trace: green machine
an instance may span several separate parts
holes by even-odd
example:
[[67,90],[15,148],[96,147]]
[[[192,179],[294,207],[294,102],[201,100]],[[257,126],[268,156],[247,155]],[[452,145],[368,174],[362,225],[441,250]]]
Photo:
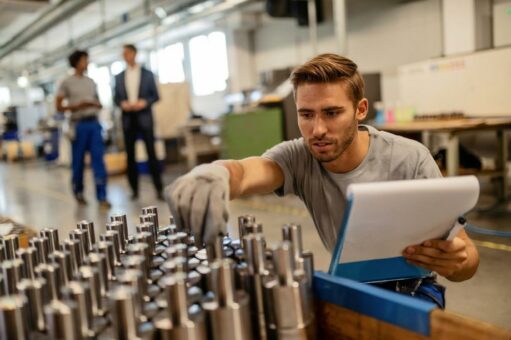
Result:
[[270,109],[255,109],[257,110],[241,113],[234,113],[228,114],[223,118],[222,141],[222,146],[221,157],[225,159],[239,159],[251,156],[256,156],[260,155],[273,146],[284,140],[283,114],[280,108],[272,108]]

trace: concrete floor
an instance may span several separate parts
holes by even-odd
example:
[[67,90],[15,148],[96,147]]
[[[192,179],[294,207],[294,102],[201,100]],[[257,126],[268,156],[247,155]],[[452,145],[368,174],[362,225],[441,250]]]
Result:
[[[140,187],[140,200],[133,202],[129,200],[130,191],[124,176],[114,176],[109,179],[108,195],[113,207],[109,210],[100,209],[95,202],[91,172],[86,173],[86,196],[89,202],[87,206],[81,207],[76,204],[71,194],[70,181],[70,170],[63,168],[50,166],[38,161],[34,162],[12,164],[0,163],[0,214],[8,216],[20,223],[25,224],[37,230],[47,227],[58,228],[61,239],[65,239],[70,231],[75,228],[77,220],[87,219],[95,222],[98,235],[104,231],[109,215],[116,213],[127,213],[130,222],[130,233],[134,232],[134,226],[142,207],[149,205],[158,205],[161,219],[166,220],[169,214],[165,203],[156,201],[152,184],[147,176],[142,176]],[[476,241],[481,257],[481,263],[478,271],[474,278],[462,283],[454,283],[441,279],[441,283],[447,286],[447,309],[502,326],[511,328],[511,239],[474,235],[470,236]],[[330,261],[330,256],[321,243],[310,218],[301,201],[294,197],[278,198],[272,195],[232,201],[230,205],[230,220],[228,228],[231,234],[237,235],[237,216],[243,214],[253,214],[264,225],[266,238],[270,244],[278,241],[282,238],[280,228],[284,223],[295,222],[302,224],[304,247],[314,252],[316,269],[326,270]],[[469,221],[478,226],[493,229],[511,231],[511,208],[508,203],[506,212],[494,215],[473,213],[469,214]],[[174,166],[166,170],[164,179],[167,184],[185,171],[183,167]],[[493,199],[490,193],[482,195],[479,206],[489,205]]]

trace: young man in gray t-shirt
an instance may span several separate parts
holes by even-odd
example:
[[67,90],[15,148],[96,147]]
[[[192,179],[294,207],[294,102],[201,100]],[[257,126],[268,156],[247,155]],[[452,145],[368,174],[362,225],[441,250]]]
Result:
[[[246,195],[275,192],[280,195],[291,193],[301,197],[312,216],[321,238],[327,249],[332,250],[335,244],[342,218],[346,187],[349,183],[435,177],[442,176],[428,150],[419,143],[359,124],[367,116],[368,102],[364,95],[364,84],[355,64],[349,59],[333,54],[325,54],[316,57],[294,70],[291,76],[298,115],[298,124],[303,138],[281,143],[266,152],[260,157],[252,157],[241,160],[223,160],[197,167],[177,180],[166,189],[166,196],[177,223],[192,230],[198,239],[209,243],[225,226],[227,219],[227,200]],[[412,263],[433,271],[453,281],[462,281],[471,278],[477,269],[479,258],[477,250],[465,232],[461,231],[453,241],[425,240],[421,245],[411,245],[402,251],[405,258]]]

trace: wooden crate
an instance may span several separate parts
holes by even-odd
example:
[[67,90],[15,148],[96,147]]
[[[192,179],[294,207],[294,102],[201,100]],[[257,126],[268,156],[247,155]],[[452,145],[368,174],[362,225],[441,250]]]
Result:
[[125,152],[118,153],[106,153],[104,156],[104,160],[106,169],[108,175],[116,175],[121,174],[125,172],[127,168],[127,157]]
[[0,216],[0,224],[13,224],[14,228],[8,233],[9,235],[14,234],[18,235],[20,247],[25,248],[29,246],[29,239],[37,234],[34,230],[26,226],[20,224],[7,217],[4,216]]
[[441,339],[449,340],[456,339],[478,340],[491,339],[511,339],[511,330],[498,327],[494,325],[440,309],[431,303],[346,279],[334,277],[324,273],[316,272],[314,286],[316,300],[316,317],[320,334],[319,339]]

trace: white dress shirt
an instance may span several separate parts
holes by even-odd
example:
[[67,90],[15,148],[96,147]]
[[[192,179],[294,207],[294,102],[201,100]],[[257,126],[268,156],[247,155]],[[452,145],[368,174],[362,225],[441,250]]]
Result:
[[134,67],[127,66],[125,73],[125,86],[129,103],[134,103],[138,101],[139,89],[140,85],[141,69],[137,63]]

